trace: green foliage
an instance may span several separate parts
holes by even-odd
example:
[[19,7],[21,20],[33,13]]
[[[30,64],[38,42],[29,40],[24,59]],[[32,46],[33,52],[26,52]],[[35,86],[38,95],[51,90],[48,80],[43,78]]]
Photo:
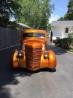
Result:
[[69,38],[73,38],[73,33],[70,33],[68,34]]
[[51,7],[50,0],[19,0],[19,4],[21,5],[21,11],[19,16],[18,17],[18,22],[21,22],[26,24],[32,27],[37,28],[47,29],[48,25],[48,21],[51,11]]
[[68,4],[67,8],[68,6],[68,11],[67,12],[64,16],[59,19],[59,20],[63,21],[61,20],[73,20],[73,0],[69,0]]
[[65,18],[69,20],[73,20],[73,0],[69,0],[68,6],[68,10],[66,15]]
[[70,47],[73,43],[73,38],[65,38],[61,39],[57,39],[55,42],[56,46],[58,46],[65,49],[69,49]]
[[7,25],[8,21],[9,23],[10,16],[14,15],[19,12],[20,8],[20,3],[19,5],[18,0],[0,0],[0,25],[4,25],[2,26]]
[[17,22],[21,22],[26,24],[32,27],[37,28],[47,29],[49,24],[48,23],[49,18],[51,11],[52,6],[51,5],[50,0],[0,0],[0,24],[4,25],[4,24],[6,25],[10,18],[10,17],[15,16],[17,18]]
[[64,19],[64,17],[61,17],[57,20],[63,21]]
[[69,0],[68,7],[67,5],[68,9],[68,10],[64,17],[64,20],[73,20],[73,0]]

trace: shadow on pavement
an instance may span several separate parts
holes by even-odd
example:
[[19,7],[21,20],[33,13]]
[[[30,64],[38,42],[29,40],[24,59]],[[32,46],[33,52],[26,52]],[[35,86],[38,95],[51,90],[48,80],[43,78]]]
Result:
[[49,49],[53,50],[56,54],[57,55],[61,55],[65,53],[67,53],[67,51],[55,46],[56,45],[49,45],[48,48]]
[[39,72],[49,72],[53,73],[57,71],[56,70],[54,67],[54,69],[44,68],[42,69],[40,69],[36,71],[31,72],[30,70],[31,75],[32,74],[35,74]]
[[16,85],[20,82],[15,78],[18,76],[23,76],[21,77],[26,76],[31,76],[31,73],[28,72],[28,74],[26,70],[22,70],[20,69],[16,70],[12,70],[10,67],[9,61],[10,59],[10,55],[14,48],[10,49],[9,49],[2,51],[0,51],[0,98],[13,98],[11,97],[9,92],[10,92],[9,88],[6,88],[6,85]]
[[10,92],[9,94],[10,89],[6,88],[0,88],[0,98],[11,98]]

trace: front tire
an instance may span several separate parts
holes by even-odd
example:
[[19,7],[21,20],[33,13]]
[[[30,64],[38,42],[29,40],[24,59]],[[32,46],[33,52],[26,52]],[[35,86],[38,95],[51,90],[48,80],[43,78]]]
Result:
[[56,68],[49,68],[49,71],[52,72],[56,72]]

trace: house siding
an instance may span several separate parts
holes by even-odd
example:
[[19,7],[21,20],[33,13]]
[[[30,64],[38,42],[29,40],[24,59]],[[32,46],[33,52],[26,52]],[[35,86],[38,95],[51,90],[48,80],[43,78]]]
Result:
[[[53,22],[51,25],[52,27],[53,37],[54,37],[57,38],[55,37],[63,38],[67,38],[69,33],[73,33],[73,21],[55,21],[57,22]],[[66,28],[69,28],[69,32],[67,34],[65,31]]]

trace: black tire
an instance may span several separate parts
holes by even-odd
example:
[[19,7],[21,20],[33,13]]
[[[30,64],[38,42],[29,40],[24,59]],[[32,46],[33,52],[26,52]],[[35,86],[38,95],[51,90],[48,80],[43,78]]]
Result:
[[56,72],[56,68],[49,68],[49,71],[52,72]]

